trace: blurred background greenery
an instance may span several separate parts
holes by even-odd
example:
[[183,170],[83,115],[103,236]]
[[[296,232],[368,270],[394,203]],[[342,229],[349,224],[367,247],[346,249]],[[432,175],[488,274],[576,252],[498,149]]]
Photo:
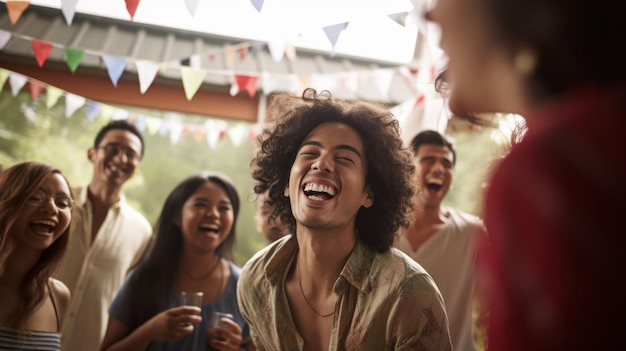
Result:
[[[204,170],[219,172],[227,175],[236,183],[241,199],[241,208],[237,228],[237,237],[235,252],[237,263],[243,264],[257,251],[266,245],[264,238],[256,229],[254,221],[254,199],[249,166],[254,147],[254,138],[245,136],[237,146],[225,134],[213,148],[204,140],[197,140],[192,133],[183,133],[179,140],[173,142],[169,133],[150,132],[147,128],[144,132],[146,152],[139,171],[123,188],[128,201],[147,217],[154,226],[166,196],[175,185],[191,174]],[[34,99],[26,90],[13,97],[9,89],[3,89],[0,93],[0,166],[8,167],[19,162],[34,160],[48,162],[60,168],[73,185],[86,184],[91,178],[92,166],[87,158],[87,150],[93,143],[97,131],[120,111],[127,111],[128,119],[141,114],[159,118],[169,118],[170,111],[142,110],[124,106],[115,106],[94,110],[95,104],[86,104],[67,118],[64,97],[48,109],[44,92]],[[494,160],[503,152],[501,132],[496,129],[472,127],[461,121],[452,120],[448,126],[448,133],[453,138],[457,151],[457,161],[454,182],[445,204],[480,216],[482,197],[486,176]],[[177,114],[182,124],[203,125],[208,117]],[[253,124],[239,121],[223,120],[229,130],[237,127],[254,128]]]

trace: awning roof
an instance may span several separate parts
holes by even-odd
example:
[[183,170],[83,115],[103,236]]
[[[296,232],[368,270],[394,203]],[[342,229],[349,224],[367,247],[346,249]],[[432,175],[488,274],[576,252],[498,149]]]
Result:
[[[67,26],[60,9],[30,5],[15,25],[11,24],[6,9],[0,12],[0,29],[13,33],[12,38],[0,52],[0,65],[12,64],[29,65],[41,70],[66,68],[64,47],[83,49],[85,54],[75,75],[88,74],[106,76],[106,69],[101,58],[102,54],[124,57],[128,59],[123,78],[136,80],[136,68],[133,62],[139,60],[147,60],[161,63],[163,66],[154,84],[175,86],[182,90],[180,67],[176,64],[195,55],[200,58],[201,69],[207,71],[202,88],[227,94],[234,80],[234,74],[247,74],[260,76],[258,90],[262,93],[264,84],[273,90],[287,90],[295,81],[303,85],[315,79],[329,80],[329,89],[334,95],[347,99],[367,99],[396,105],[415,95],[414,87],[396,64],[337,55],[332,57],[329,53],[298,49],[295,59],[291,60],[285,57],[279,62],[274,61],[266,45],[262,45],[256,54],[251,49],[243,56],[238,49],[247,40],[180,30],[77,13],[71,26]],[[32,38],[54,44],[44,67],[38,68],[33,53]],[[381,92],[376,80],[376,73],[386,71],[391,77],[388,93]],[[351,77],[353,83],[345,85],[345,77]]]

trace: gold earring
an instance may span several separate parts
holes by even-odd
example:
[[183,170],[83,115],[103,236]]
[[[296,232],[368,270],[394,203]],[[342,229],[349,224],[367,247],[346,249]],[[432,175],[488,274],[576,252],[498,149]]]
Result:
[[523,49],[515,55],[513,64],[516,71],[521,75],[526,76],[532,73],[535,69],[537,60],[535,54],[531,50],[527,49]]

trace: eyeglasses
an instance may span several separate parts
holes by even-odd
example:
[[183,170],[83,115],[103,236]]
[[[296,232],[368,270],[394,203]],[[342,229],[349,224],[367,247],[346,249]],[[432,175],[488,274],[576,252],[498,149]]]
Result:
[[48,198],[52,198],[56,207],[60,210],[71,210],[74,202],[69,196],[62,194],[54,196],[50,196],[45,193],[41,190],[38,190],[28,198],[28,203],[34,205],[41,206],[46,202]]
[[108,143],[108,144],[98,147],[99,149],[103,149],[108,157],[114,157],[118,155],[120,151],[123,151],[128,161],[132,162],[140,159],[138,153],[131,149],[121,145],[117,143]]

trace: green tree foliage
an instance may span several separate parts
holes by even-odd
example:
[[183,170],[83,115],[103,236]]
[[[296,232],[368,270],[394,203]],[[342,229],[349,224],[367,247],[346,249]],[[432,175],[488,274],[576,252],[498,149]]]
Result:
[[[254,220],[254,201],[249,165],[252,153],[252,142],[246,137],[240,146],[235,147],[226,134],[214,150],[204,141],[196,141],[191,133],[183,135],[177,143],[171,143],[169,135],[152,134],[146,130],[144,134],[146,152],[139,171],[124,187],[124,193],[130,203],[146,216],[151,223],[155,224],[165,199],[174,186],[191,174],[205,170],[222,173],[230,177],[237,186],[241,199],[241,207],[237,228],[237,240],[235,248],[235,256],[238,263],[242,264],[266,244],[261,234],[256,231]],[[24,91],[13,97],[8,89],[0,90],[0,165],[7,167],[19,162],[36,160],[51,163],[61,169],[73,186],[90,182],[93,167],[87,158],[87,149],[92,146],[97,131],[112,118],[110,108],[88,118],[88,106],[81,107],[69,117],[65,117],[65,105],[63,97],[52,108],[47,108],[44,92],[34,101],[28,92]],[[206,118],[195,116],[179,116],[183,123],[202,125]],[[131,112],[130,117],[139,113],[149,116],[162,117],[163,112],[122,108]],[[228,122],[228,128],[232,128],[241,122]]]

